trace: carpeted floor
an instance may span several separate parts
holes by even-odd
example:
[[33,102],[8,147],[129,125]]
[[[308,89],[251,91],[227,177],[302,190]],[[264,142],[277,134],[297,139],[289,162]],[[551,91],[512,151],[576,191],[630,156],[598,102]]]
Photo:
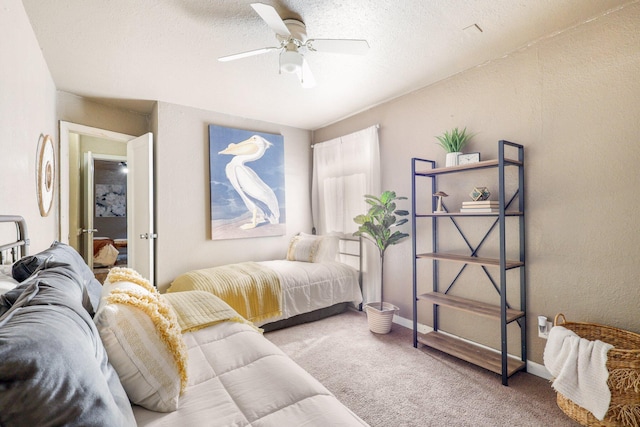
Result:
[[508,387],[503,386],[498,375],[435,350],[421,346],[417,350],[413,347],[411,330],[394,324],[391,333],[377,336],[369,331],[365,313],[350,310],[345,313],[315,322],[266,333],[265,337],[272,341],[300,365],[318,379],[347,406],[373,427],[426,426],[543,426],[547,427],[578,426],[559,409],[555,402],[555,393],[547,380],[522,372],[511,376]]

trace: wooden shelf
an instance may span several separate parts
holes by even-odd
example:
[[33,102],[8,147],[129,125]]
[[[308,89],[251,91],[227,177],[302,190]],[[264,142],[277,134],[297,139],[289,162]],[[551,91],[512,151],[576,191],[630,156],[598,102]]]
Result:
[[[417,296],[419,299],[426,300],[434,304],[445,306],[498,320],[502,319],[501,318],[500,306],[489,304],[455,296],[434,292],[431,292]],[[525,312],[508,308],[507,309],[506,323],[510,323],[524,316]]]
[[[499,161],[495,159],[471,164],[450,167],[438,168],[420,171],[416,171],[415,174],[421,176],[432,176],[466,171],[490,168],[494,168],[499,166]],[[521,166],[522,162],[515,160],[505,158],[503,163],[507,166],[511,165],[516,166]]]
[[[466,361],[498,374],[502,374],[502,361],[500,352],[475,345],[469,342],[447,335],[433,331],[423,335],[418,335],[418,342]],[[512,356],[507,356],[507,376],[510,376],[517,372],[526,368],[526,364],[522,361]]]
[[[446,212],[444,213],[437,213],[417,214],[414,216],[419,217],[476,217],[481,216],[492,217],[496,217],[500,214],[496,212],[489,213],[483,212],[474,213],[466,212]],[[517,211],[506,211],[504,216],[520,216],[524,215],[523,212]]]
[[[441,260],[466,263],[467,264],[472,264],[496,267],[500,267],[500,259],[494,259],[468,256],[456,255],[458,254],[438,253],[424,253],[415,255],[418,258],[429,258]],[[511,260],[506,260],[505,269],[510,269],[524,266],[524,263],[520,261]]]

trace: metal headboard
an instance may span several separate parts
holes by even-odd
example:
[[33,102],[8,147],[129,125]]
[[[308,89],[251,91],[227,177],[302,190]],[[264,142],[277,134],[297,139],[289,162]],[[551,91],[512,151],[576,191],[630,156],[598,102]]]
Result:
[[0,264],[4,264],[8,260],[14,262],[25,256],[27,256],[30,242],[28,236],[26,222],[23,217],[12,215],[0,215],[0,223],[14,222],[16,226],[17,239],[12,242],[0,245]]
[[[351,259],[357,259],[358,265],[358,281],[362,293],[363,290],[363,241],[362,237],[357,237],[346,234],[338,238],[341,242],[340,246],[339,255],[346,257],[346,260]],[[362,310],[362,302],[357,309]]]

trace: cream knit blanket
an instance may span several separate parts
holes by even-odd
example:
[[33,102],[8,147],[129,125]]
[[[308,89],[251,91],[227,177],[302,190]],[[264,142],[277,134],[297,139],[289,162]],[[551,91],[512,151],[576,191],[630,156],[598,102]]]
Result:
[[[162,294],[161,298],[171,306],[176,315],[178,323],[183,333],[194,331],[200,329],[225,321],[232,321],[254,325],[241,316],[227,304],[216,296],[204,291],[186,291],[167,294]],[[255,329],[261,331],[261,329],[257,328]]]
[[609,374],[606,366],[607,358],[607,353],[613,346],[600,340],[590,341],[580,337],[572,331],[561,326],[556,326],[551,329],[544,352],[544,364],[554,378],[552,386],[555,390],[578,405],[588,410],[599,420],[603,420],[609,408],[611,397],[611,393],[607,383]]

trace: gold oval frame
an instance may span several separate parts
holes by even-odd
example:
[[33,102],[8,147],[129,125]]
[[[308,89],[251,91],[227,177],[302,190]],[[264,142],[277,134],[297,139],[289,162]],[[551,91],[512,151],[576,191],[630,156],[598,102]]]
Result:
[[41,135],[38,144],[36,160],[36,187],[38,203],[41,216],[46,217],[50,213],[53,203],[53,198],[55,187],[55,180],[56,176],[55,165],[55,149],[51,135]]

